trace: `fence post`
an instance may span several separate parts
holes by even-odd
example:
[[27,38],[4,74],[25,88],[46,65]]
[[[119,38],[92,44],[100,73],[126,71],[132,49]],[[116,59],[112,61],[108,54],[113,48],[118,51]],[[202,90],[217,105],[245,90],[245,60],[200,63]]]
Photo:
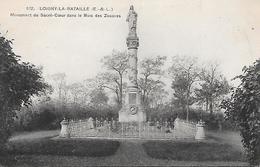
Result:
[[153,133],[154,135],[154,126],[152,126],[152,133],[151,131],[152,137],[154,137]]
[[204,128],[205,124],[201,119],[196,125],[196,132],[195,139],[198,140],[204,140],[205,139],[205,135]]
[[146,134],[146,123],[144,123],[143,126],[143,136],[147,135]]
[[69,138],[70,137],[69,130],[69,126],[68,128],[69,124],[69,121],[64,118],[64,120],[60,123],[61,125],[60,137]]
[[148,119],[147,126],[147,136],[151,137],[150,136],[150,132],[149,134],[150,128],[150,121]]
[[175,130],[178,130],[179,129],[179,125],[180,119],[177,117],[174,122],[174,126]]
[[141,133],[140,135],[141,131],[140,133],[141,129],[141,122],[139,122],[138,127],[139,127],[138,134],[139,138],[141,137]]
[[120,136],[123,136],[123,130],[124,126],[123,125],[123,121],[121,124],[122,131],[122,135]]
[[110,121],[108,125],[109,131],[109,139],[111,136],[111,130]]
[[165,121],[164,124],[164,138],[166,138],[167,125],[167,121]]

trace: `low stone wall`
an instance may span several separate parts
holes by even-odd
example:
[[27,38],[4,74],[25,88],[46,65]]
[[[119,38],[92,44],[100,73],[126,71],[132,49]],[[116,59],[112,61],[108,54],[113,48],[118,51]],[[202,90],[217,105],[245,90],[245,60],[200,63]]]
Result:
[[184,138],[194,138],[196,134],[196,123],[191,122],[179,119],[180,118],[176,118],[174,124],[174,129],[175,133],[181,134],[180,135]]
[[70,135],[70,137],[87,137],[95,134],[91,134],[94,132],[91,133],[91,129],[93,132],[94,128],[93,123],[92,126],[88,120],[79,120],[75,121],[71,120],[73,121],[69,121],[68,127]]

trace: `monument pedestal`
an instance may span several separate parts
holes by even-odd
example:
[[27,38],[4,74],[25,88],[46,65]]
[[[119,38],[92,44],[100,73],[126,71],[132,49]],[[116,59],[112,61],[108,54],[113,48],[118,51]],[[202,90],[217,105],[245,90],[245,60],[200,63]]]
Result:
[[137,87],[131,87],[133,88],[128,88],[127,91],[125,98],[125,102],[123,105],[123,106],[119,112],[119,122],[145,122],[146,120],[146,114],[143,107],[142,107],[140,94]]

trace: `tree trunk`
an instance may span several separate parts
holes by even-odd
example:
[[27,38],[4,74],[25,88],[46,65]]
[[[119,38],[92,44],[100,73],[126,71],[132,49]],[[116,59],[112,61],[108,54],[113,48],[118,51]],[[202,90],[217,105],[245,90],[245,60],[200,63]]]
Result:
[[119,108],[121,108],[122,100],[120,104],[120,96],[118,91],[115,91],[116,95],[117,105],[118,103]]
[[147,97],[148,99],[147,90],[147,84],[148,76],[145,76],[145,82],[144,86],[145,84],[144,88],[143,101],[142,99],[143,103],[144,104],[146,105],[147,103]]
[[189,105],[187,103],[186,108],[186,121],[189,121]]
[[123,90],[123,80],[122,75],[123,74],[119,73],[120,77],[120,81],[119,92],[119,106],[121,107],[122,106],[122,102]]
[[190,91],[191,87],[189,85],[187,94],[186,99],[186,121],[190,120],[189,119],[189,103]]
[[208,105],[209,101],[208,103],[208,98],[206,98],[206,112],[208,112]]
[[145,104],[145,103],[146,99],[145,101],[146,97],[146,90],[143,91],[142,103]]
[[213,113],[213,101],[211,97],[209,104],[210,103],[209,105],[210,115],[214,114]]

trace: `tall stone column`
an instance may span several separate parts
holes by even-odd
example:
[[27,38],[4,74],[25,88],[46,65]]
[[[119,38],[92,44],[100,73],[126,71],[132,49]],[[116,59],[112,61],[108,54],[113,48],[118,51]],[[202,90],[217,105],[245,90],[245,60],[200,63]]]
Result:
[[119,121],[122,122],[142,122],[146,121],[146,115],[145,115],[143,107],[142,108],[140,93],[138,88],[137,79],[138,70],[137,69],[137,63],[138,59],[137,56],[137,52],[139,45],[139,39],[136,32],[137,18],[137,14],[134,10],[134,6],[131,6],[126,20],[128,22],[129,30],[129,31],[128,35],[126,39],[126,43],[128,50],[129,65],[128,74],[127,89],[125,99],[125,101],[122,108],[119,112]]

